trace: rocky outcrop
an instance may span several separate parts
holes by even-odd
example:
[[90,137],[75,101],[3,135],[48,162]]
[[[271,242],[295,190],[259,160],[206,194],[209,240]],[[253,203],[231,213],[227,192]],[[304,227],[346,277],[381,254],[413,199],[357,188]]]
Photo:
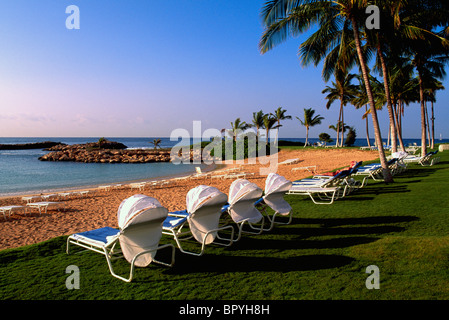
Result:
[[[52,152],[38,158],[43,161],[66,161],[90,163],[140,163],[163,162],[171,162],[171,149],[127,149],[127,147],[120,143],[108,141],[107,140],[102,142],[100,147],[98,143],[92,143],[73,145],[57,145],[47,149]],[[194,152],[192,149],[189,156],[190,160],[194,159]],[[181,151],[177,156],[182,157]]]
[[82,149],[66,149],[64,150],[51,152],[39,158],[42,161],[69,161],[89,163],[137,163],[160,162],[166,162],[170,161],[170,151],[159,151],[137,150],[122,150],[104,149],[98,150],[90,149],[92,150]]
[[58,143],[57,143],[52,146],[44,150],[51,151],[62,151],[82,149],[91,150],[98,149],[96,150],[103,149],[125,149],[128,147],[127,146],[121,143],[107,140],[103,140],[101,143],[97,142],[88,143],[84,144],[79,144],[69,145]]
[[45,141],[43,142],[32,143],[18,144],[0,144],[0,150],[17,150],[38,149],[45,149],[51,148],[57,146],[62,146],[60,147],[66,146],[66,145],[59,142]]
[[53,151],[39,158],[42,161],[69,161],[89,163],[137,163],[160,162],[166,162],[170,161],[170,150],[136,149],[123,149],[127,147],[121,144],[107,141],[102,143],[100,148],[97,143],[92,143],[80,145],[62,146],[55,146],[49,150]]

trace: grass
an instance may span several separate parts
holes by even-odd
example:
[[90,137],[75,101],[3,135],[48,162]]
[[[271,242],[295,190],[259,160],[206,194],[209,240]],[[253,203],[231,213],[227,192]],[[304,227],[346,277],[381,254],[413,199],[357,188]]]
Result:
[[[66,237],[60,237],[34,245],[0,251],[0,299],[66,300],[129,300],[325,300],[419,300],[449,299],[449,200],[447,196],[449,185],[449,153],[440,152],[441,162],[431,167],[410,165],[407,171],[395,177],[395,183],[387,185],[370,181],[366,187],[330,205],[315,205],[309,198],[291,195],[285,196],[295,211],[291,225],[277,226],[272,231],[258,235],[246,235],[231,247],[208,246],[205,255],[196,257],[176,252],[175,267],[169,268],[153,264],[146,268],[138,268],[133,283],[125,283],[110,276],[104,256],[91,252],[69,255],[65,253]],[[80,290],[67,290],[65,282],[68,276],[65,271],[70,264],[80,268]],[[365,283],[369,275],[365,269],[372,264],[379,268],[380,289],[367,289]],[[113,263],[120,274],[128,273],[129,264],[122,260]],[[161,243],[172,241],[169,237],[164,236]]]

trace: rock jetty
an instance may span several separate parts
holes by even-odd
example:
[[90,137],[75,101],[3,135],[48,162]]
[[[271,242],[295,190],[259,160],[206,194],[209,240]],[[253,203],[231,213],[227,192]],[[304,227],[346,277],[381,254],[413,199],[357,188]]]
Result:
[[139,163],[162,162],[170,162],[170,150],[160,149],[129,149],[121,143],[104,140],[101,144],[97,143],[92,143],[72,145],[57,145],[47,149],[52,152],[40,157],[39,160],[44,161],[68,161],[90,163]]
[[18,144],[0,144],[0,150],[17,150],[38,149],[44,149],[46,150],[55,146],[60,146],[62,147],[66,145],[59,142],[45,141],[43,142],[30,143]]

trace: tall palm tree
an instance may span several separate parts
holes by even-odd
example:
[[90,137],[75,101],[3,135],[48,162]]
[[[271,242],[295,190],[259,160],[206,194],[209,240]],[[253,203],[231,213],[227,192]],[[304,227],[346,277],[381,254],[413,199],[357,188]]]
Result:
[[278,141],[279,133],[279,129],[282,125],[281,124],[281,120],[291,119],[293,118],[289,115],[285,115],[286,111],[287,110],[282,109],[282,107],[278,107],[280,108],[277,108],[273,114],[273,115],[276,120],[278,125],[277,124],[276,142]]
[[252,126],[256,128],[257,143],[259,140],[260,134],[259,130],[264,127],[262,126],[264,125],[263,120],[264,114],[262,110],[253,113]]
[[359,83],[356,87],[356,89],[354,93],[354,97],[351,102],[356,108],[357,109],[361,109],[359,108],[365,107],[365,112],[362,116],[362,119],[365,119],[365,125],[366,133],[367,145],[371,148],[371,144],[369,136],[369,132],[368,117],[367,118],[368,110],[368,106],[367,108],[368,101],[366,93],[366,89],[364,85],[360,76],[358,76]]
[[296,117],[300,122],[302,125],[306,127],[306,139],[304,147],[308,146],[308,140],[309,128],[319,124],[321,124],[321,120],[325,119],[322,116],[318,115],[315,116],[315,110],[311,108],[304,108],[304,120],[303,120],[298,117]]
[[238,118],[233,122],[231,122],[231,129],[228,129],[227,132],[230,136],[232,136],[234,141],[236,141],[238,134],[246,130],[252,126],[244,121],[240,121],[242,120],[239,118]]
[[266,143],[268,146],[269,142],[269,131],[273,129],[277,129],[279,125],[277,124],[277,120],[271,113],[269,114],[265,114],[263,117],[263,127],[266,131]]
[[[329,109],[332,103],[338,100],[340,101],[340,109],[339,116],[336,129],[337,133],[337,141],[336,146],[343,146],[344,137],[344,133],[339,126],[340,123],[344,123],[344,106],[349,103],[354,99],[354,95],[356,90],[356,86],[350,82],[357,76],[354,74],[349,74],[345,71],[336,70],[338,71],[335,74],[335,82],[332,82],[332,86],[327,86],[322,92],[323,94],[327,93],[326,97],[325,97],[328,101],[325,108]],[[339,142],[340,134],[341,132],[341,139]]]
[[443,59],[448,57],[449,40],[447,38],[447,27],[449,23],[449,5],[447,0],[408,0],[406,10],[399,10],[396,15],[397,24],[396,33],[400,39],[395,43],[400,43],[402,53],[407,52],[418,75],[419,98],[421,113],[421,153],[423,156],[427,152],[426,143],[426,115],[424,79],[427,73],[433,73],[436,78],[442,78],[445,76]]
[[436,91],[445,89],[441,82],[436,79],[432,77],[431,78],[425,80],[426,85],[425,86],[425,100],[431,103],[431,116],[430,120],[431,120],[429,132],[430,131],[432,132],[429,134],[430,142],[431,140],[430,148],[432,149],[434,148],[435,138],[435,128],[434,123],[435,119],[434,108],[434,104],[436,101]]
[[395,56],[391,55],[386,61],[389,74],[389,90],[392,107],[396,125],[396,132],[399,143],[402,150],[405,150],[405,147],[402,136],[402,116],[404,112],[404,105],[409,103],[407,97],[411,91],[417,89],[417,83],[413,79],[413,67],[410,62],[410,60],[399,56]]
[[[264,53],[287,39],[289,35],[297,36],[303,33],[313,25],[317,25],[318,29],[314,34],[316,41],[314,62],[316,63],[322,60],[330,50],[334,48],[335,42],[335,35],[341,36],[341,30],[349,30],[349,25],[352,29],[354,45],[356,49],[359,66],[361,70],[368,97],[376,141],[377,145],[382,146],[382,139],[372,90],[369,81],[369,75],[366,56],[367,52],[362,47],[360,31],[365,24],[365,9],[368,4],[368,0],[305,0],[301,1],[289,0],[268,0],[262,10],[262,17],[266,27],[259,44],[260,51]],[[379,156],[385,182],[393,182],[393,178],[387,163],[384,148],[378,148]],[[311,62],[305,58],[303,52],[302,62]],[[348,43],[341,43],[342,47]]]
[[426,78],[431,74],[435,78],[443,78],[445,75],[444,64],[440,60],[444,57],[437,54],[433,54],[430,52],[424,53],[421,49],[417,49],[412,60],[412,62],[416,69],[418,74],[419,94],[419,98],[421,109],[421,155],[423,156],[427,153],[426,142],[426,115],[425,92],[425,84]]

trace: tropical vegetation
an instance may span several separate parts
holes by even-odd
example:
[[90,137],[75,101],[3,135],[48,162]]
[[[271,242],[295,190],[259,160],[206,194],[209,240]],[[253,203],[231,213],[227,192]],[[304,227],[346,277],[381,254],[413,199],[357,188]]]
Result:
[[308,142],[309,128],[319,124],[321,124],[321,122],[324,118],[323,117],[319,115],[315,115],[315,110],[311,108],[304,108],[304,119],[300,119],[299,117],[296,117],[302,125],[306,127],[306,139],[304,147],[308,145]]
[[[311,32],[299,47],[300,60],[304,66],[323,64],[322,76],[326,82],[334,75],[333,86],[327,86],[323,93],[327,93],[328,108],[333,101],[339,99],[341,104],[338,123],[343,123],[342,111],[345,104],[354,99],[355,107],[365,106],[371,116],[375,139],[384,176],[385,182],[393,182],[393,178],[387,164],[377,112],[385,105],[388,112],[392,151],[398,151],[398,139],[400,149],[404,149],[401,133],[403,106],[413,102],[420,103],[421,123],[421,155],[427,152],[426,139],[427,135],[431,136],[426,105],[426,101],[435,101],[432,94],[426,95],[437,88],[442,89],[437,82],[445,76],[445,68],[448,62],[449,42],[449,2],[445,0],[315,0],[271,0],[265,2],[261,14],[265,29],[259,43],[260,53],[265,53],[291,37],[296,37]],[[347,78],[352,70],[359,76],[364,88],[359,88],[359,94],[353,91]],[[383,99],[377,99],[372,80],[377,73],[383,81],[373,81],[382,84]],[[368,6],[376,8],[374,16],[367,16]],[[401,69],[405,62],[411,67]],[[371,23],[374,18],[378,25]],[[430,118],[434,121],[434,113]],[[341,130],[337,126],[337,134]]]

